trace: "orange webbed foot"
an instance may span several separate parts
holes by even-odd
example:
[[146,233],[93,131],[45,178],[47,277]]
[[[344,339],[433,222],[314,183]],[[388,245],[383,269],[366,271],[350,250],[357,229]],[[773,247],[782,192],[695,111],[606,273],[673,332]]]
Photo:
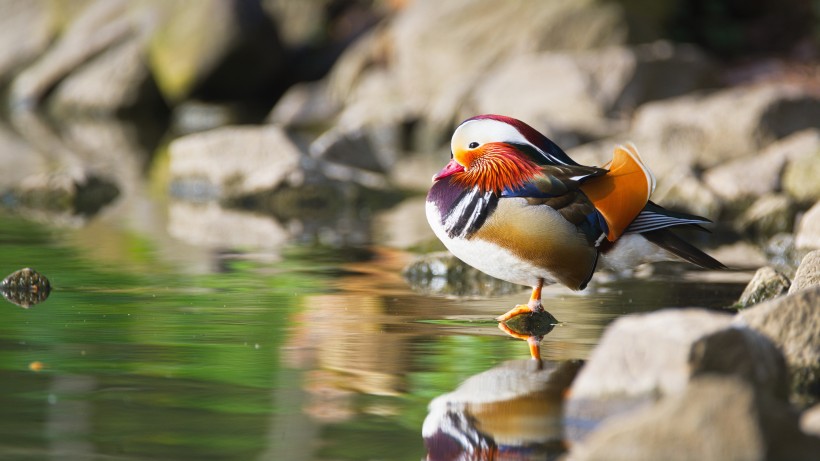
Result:
[[496,321],[501,322],[506,322],[515,317],[522,315],[530,314],[534,312],[541,311],[543,310],[543,306],[539,309],[533,309],[533,307],[528,304],[519,304],[514,307],[504,314],[495,318]]

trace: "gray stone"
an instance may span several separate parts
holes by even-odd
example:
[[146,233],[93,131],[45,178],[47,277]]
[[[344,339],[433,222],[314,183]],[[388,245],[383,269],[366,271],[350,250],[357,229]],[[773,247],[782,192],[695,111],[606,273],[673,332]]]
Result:
[[56,20],[53,3],[46,0],[30,0],[28,1],[9,1],[0,3],[0,83],[6,84],[12,77],[14,73],[33,60],[47,49],[49,43],[56,31],[55,24]]
[[606,422],[581,445],[573,447],[568,459],[573,461],[606,460],[652,461],[661,459],[736,460],[760,460],[769,459],[814,460],[820,452],[820,438],[805,435],[799,429],[797,416],[786,403],[764,392],[758,392],[749,384],[735,378],[723,377],[702,377],[694,380],[679,394],[665,397],[655,405],[644,410]]
[[[649,100],[679,96],[698,88],[710,78],[712,67],[704,56],[690,47],[673,45],[667,42],[657,42],[652,44],[630,47],[610,47],[580,52],[553,52],[516,56],[495,66],[482,77],[479,84],[471,94],[471,102],[467,103],[465,111],[471,113],[499,113],[512,116],[536,124],[546,125],[554,131],[575,131],[598,137],[609,135],[625,127],[609,116],[615,114],[629,114],[635,107]],[[546,129],[548,135],[555,135]]]
[[[666,170],[666,174],[656,174],[657,180],[657,186],[651,200],[667,208],[685,211],[701,216],[713,219],[721,215],[723,208],[723,203],[717,194],[704,184],[702,179],[691,168],[677,168],[673,170]],[[645,152],[646,148],[640,151]]]
[[820,399],[820,286],[813,286],[740,311],[735,317],[734,324],[746,326],[762,333],[774,342],[782,351],[787,361],[792,379],[792,400],[798,402]]
[[396,133],[388,127],[380,129],[372,127],[368,129],[348,130],[333,128],[319,136],[309,147],[310,156],[322,162],[330,162],[378,173],[384,173],[392,168],[397,156]]
[[173,201],[168,210],[168,234],[179,240],[194,245],[219,250],[277,250],[291,237],[290,232],[272,217],[244,211],[225,209],[214,203],[196,203]]
[[289,88],[276,104],[266,120],[271,123],[289,127],[307,127],[326,126],[330,124],[335,116],[341,108],[338,101],[329,96],[326,79],[319,82],[300,83]]
[[240,127],[227,127],[189,135],[174,140],[169,147],[171,177],[174,182],[203,184],[221,198],[235,198],[274,190],[283,185],[299,185],[305,180],[303,165],[305,157],[289,139],[281,128],[274,126],[244,126]]
[[787,165],[782,178],[784,190],[797,201],[803,203],[815,203],[820,201],[820,163],[820,132],[816,132],[818,140],[813,149],[805,153],[805,155],[792,159]]
[[803,88],[774,82],[752,86],[736,87],[707,94],[691,95],[644,104],[635,113],[632,134],[637,140],[654,139],[657,145],[651,149],[643,148],[645,160],[659,172],[691,165],[708,169],[728,160],[746,157],[778,139],[807,128],[816,128],[815,120],[820,119],[820,100]]
[[90,112],[96,115],[105,114],[111,115],[124,110],[133,109],[138,106],[147,111],[164,105],[159,94],[152,82],[148,68],[144,60],[144,44],[141,38],[135,37],[121,43],[111,46],[93,59],[73,70],[56,88],[50,102],[52,112],[60,116],[81,112]]
[[753,204],[737,219],[735,227],[742,233],[760,240],[765,240],[779,233],[792,232],[797,212],[797,207],[793,200],[786,194],[768,194],[757,198]]
[[[445,2],[421,0],[409,3],[396,14],[384,30],[374,32],[365,42],[361,42],[344,53],[331,74],[331,89],[347,106],[341,117],[356,120],[359,126],[373,122],[386,123],[396,120],[428,119],[436,126],[446,126],[461,116],[459,109],[469,95],[472,88],[483,79],[487,70],[516,55],[547,50],[584,50],[625,42],[626,36],[622,10],[616,5],[593,1],[560,1],[544,3],[524,1],[496,2],[492,0],[456,0]],[[574,33],[582,28],[584,34]]]
[[800,423],[801,430],[805,433],[816,437],[820,437],[820,404],[817,404],[802,413]]
[[810,129],[793,134],[768,146],[764,149],[760,150],[753,146],[747,146],[749,150],[740,157],[709,169],[704,175],[704,183],[720,197],[725,200],[732,202],[748,199],[753,199],[780,191],[782,187],[781,182],[781,177],[783,170],[788,163],[820,148],[820,130]]
[[573,440],[583,439],[591,427],[600,422],[651,404],[659,397],[680,394],[694,377],[706,374],[722,374],[740,377],[772,395],[785,396],[787,387],[784,360],[774,345],[762,335],[748,329],[731,328],[731,316],[703,310],[690,309],[686,310],[671,310],[621,317],[608,328],[572,386],[569,398],[565,405],[565,417],[573,423],[567,426],[568,437]]
[[491,296],[513,293],[519,293],[524,287],[497,279],[491,277],[459,260],[449,252],[437,252],[420,256],[408,264],[403,271],[403,275],[413,290],[428,294],[456,296],[460,297]]
[[800,263],[789,291],[790,294],[812,287],[820,286],[820,250],[814,250],[805,255]]
[[729,327],[732,316],[696,309],[682,310],[666,310],[645,314],[630,315],[619,318],[608,327],[587,363],[573,384],[570,400],[589,399],[601,399],[679,393],[684,389],[690,376],[689,359],[692,344],[701,337]]
[[799,221],[795,235],[795,248],[820,249],[820,201],[814,204],[802,217]]
[[739,307],[746,307],[778,297],[788,292],[791,282],[788,277],[771,267],[766,266],[759,269],[744,290],[737,303]]
[[18,75],[14,80],[9,91],[9,104],[16,109],[30,108],[39,104],[43,97],[67,76],[89,59],[116,43],[135,34],[132,19],[127,15],[128,3],[122,0],[95,1],[83,6],[67,26],[65,31],[54,44],[31,65]]

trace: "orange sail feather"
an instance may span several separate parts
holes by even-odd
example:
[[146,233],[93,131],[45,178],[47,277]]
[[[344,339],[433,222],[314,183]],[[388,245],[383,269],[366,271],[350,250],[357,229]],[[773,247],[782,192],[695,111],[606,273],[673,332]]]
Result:
[[648,167],[644,164],[634,145],[630,144],[625,147],[617,146],[614,152],[613,159],[606,167],[610,170],[607,174],[591,180],[583,184],[581,188],[604,218],[609,228],[607,238],[610,242],[618,239],[646,205],[655,186],[655,179]]

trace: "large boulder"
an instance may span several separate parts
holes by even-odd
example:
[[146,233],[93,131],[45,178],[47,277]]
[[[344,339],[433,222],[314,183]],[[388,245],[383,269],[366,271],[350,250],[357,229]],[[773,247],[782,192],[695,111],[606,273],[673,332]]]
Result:
[[644,149],[646,160],[658,171],[679,169],[694,165],[700,168],[710,168],[728,160],[749,156],[771,143],[790,134],[809,128],[816,128],[814,121],[820,117],[820,98],[801,86],[768,83],[749,86],[741,86],[698,95],[688,95],[672,99],[644,104],[636,112],[632,132],[636,139],[653,141],[657,145],[651,149]]
[[814,460],[820,451],[820,438],[801,433],[797,416],[786,403],[764,392],[757,391],[751,384],[732,377],[705,376],[695,379],[679,394],[662,398],[656,405],[619,419],[606,422],[581,445],[573,447],[568,459],[573,461],[608,460],[651,461],[665,459],[732,460],[762,460],[767,459]]
[[177,195],[202,199],[212,198],[223,199],[237,198],[274,190],[283,185],[299,186],[305,179],[304,163],[307,159],[281,128],[271,126],[242,126],[226,127],[189,135],[174,140],[169,147],[172,188]]
[[50,91],[67,76],[88,60],[121,41],[133,36],[137,33],[134,22],[128,14],[128,2],[122,0],[98,1],[82,4],[56,42],[32,64],[15,77],[9,91],[9,104],[15,109],[36,107]]
[[53,113],[64,117],[78,112],[97,114],[109,114],[138,109],[145,112],[150,112],[159,108],[163,108],[164,104],[150,74],[144,58],[144,40],[139,37],[134,37],[111,46],[92,59],[75,69],[61,82],[57,86],[52,96],[50,104]]
[[345,102],[346,107],[341,116],[345,124],[357,127],[374,123],[394,123],[424,117],[434,126],[446,126],[459,116],[458,110],[470,93],[471,89],[485,77],[485,72],[509,58],[524,53],[552,50],[584,50],[624,43],[626,36],[622,10],[616,5],[593,0],[540,2],[516,0],[499,3],[491,0],[457,0],[444,3],[430,0],[420,0],[409,3],[393,17],[391,22],[345,52],[331,73],[331,92]]
[[731,202],[753,199],[780,191],[783,186],[781,177],[785,167],[820,150],[820,130],[810,129],[793,134],[762,149],[750,146],[748,151],[736,154],[742,156],[709,169],[704,175],[704,183],[722,199]]
[[56,32],[54,8],[49,7],[54,3],[47,0],[31,0],[29,1],[13,1],[0,3],[0,83],[5,84],[10,80],[15,72],[44,52]]
[[757,305],[751,308],[740,311],[733,322],[736,325],[752,328],[769,338],[783,352],[788,364],[792,380],[792,399],[798,402],[810,401],[820,399],[820,286],[813,286]]
[[661,396],[681,394],[693,378],[704,374],[721,374],[739,377],[771,395],[785,398],[787,389],[785,364],[781,355],[767,338],[749,329],[731,328],[731,316],[697,309],[659,311],[654,313],[621,317],[608,328],[572,386],[565,408],[565,415],[569,421],[568,434],[571,439],[582,439],[592,426],[613,416],[633,411],[638,407],[649,405]]
[[548,125],[547,134],[566,132],[578,132],[598,138],[624,127],[611,117],[631,113],[634,108],[647,101],[678,96],[700,88],[713,77],[713,67],[706,57],[692,47],[672,45],[666,41],[633,47],[618,46],[579,52],[544,52],[537,54],[523,54],[499,63],[485,74],[471,94],[471,102],[466,105],[463,113],[499,113],[519,118],[533,124]]

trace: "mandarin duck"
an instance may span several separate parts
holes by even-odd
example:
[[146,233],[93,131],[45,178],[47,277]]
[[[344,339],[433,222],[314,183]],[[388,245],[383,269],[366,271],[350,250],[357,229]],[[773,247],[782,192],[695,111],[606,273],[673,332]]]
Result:
[[583,166],[574,161],[552,141],[522,121],[505,116],[488,114],[470,118],[460,124],[451,138],[451,161],[434,177],[426,202],[426,216],[436,235],[453,254],[466,263],[496,278],[532,287],[529,303],[518,305],[496,319],[501,323],[521,314],[544,311],[540,292],[545,284],[560,283],[574,290],[583,290],[597,269],[625,270],[646,262],[684,260],[706,269],[725,269],[724,265],[675,235],[669,228],[679,226],[700,226],[711,221],[701,217],[669,211],[648,200],[655,187],[655,179],[633,145],[616,147],[612,161],[602,167]]

